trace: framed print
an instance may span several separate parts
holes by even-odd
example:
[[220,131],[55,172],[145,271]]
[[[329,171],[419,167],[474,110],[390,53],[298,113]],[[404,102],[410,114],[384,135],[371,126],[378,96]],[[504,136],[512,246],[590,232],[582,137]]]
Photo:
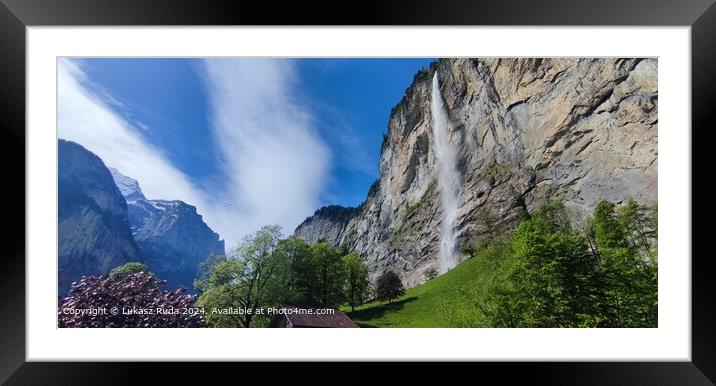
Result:
[[24,3],[4,0],[2,11],[4,110],[9,200],[15,218],[3,267],[3,377],[10,384],[107,382],[103,374],[117,374],[111,381],[127,384],[138,365],[99,363],[137,361],[473,361],[481,372],[542,374],[541,384],[711,384],[715,378],[711,263],[703,244],[710,207],[698,198],[697,183],[708,184],[707,127],[711,113],[715,8],[709,1],[644,5],[637,2],[531,4],[411,4],[410,11],[391,2],[340,14],[293,6],[276,13],[256,4],[109,3],[76,1]]

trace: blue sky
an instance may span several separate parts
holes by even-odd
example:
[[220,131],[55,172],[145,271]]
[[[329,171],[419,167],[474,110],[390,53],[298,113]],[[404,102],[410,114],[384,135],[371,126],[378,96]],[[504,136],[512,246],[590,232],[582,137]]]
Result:
[[58,129],[60,138],[74,140],[98,154],[107,164],[138,180],[148,198],[181,199],[196,206],[207,222],[232,245],[248,232],[265,223],[279,223],[289,235],[300,221],[322,205],[335,204],[354,206],[361,203],[372,181],[378,177],[378,156],[391,109],[401,98],[418,70],[434,59],[143,59],[88,59],[60,60],[58,68]]

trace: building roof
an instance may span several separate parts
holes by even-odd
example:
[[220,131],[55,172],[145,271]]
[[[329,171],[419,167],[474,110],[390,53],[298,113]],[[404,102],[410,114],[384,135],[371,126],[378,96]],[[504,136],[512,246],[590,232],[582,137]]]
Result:
[[[309,308],[289,306],[285,306],[281,309],[285,312],[277,317],[284,317],[287,323],[286,327],[301,328],[359,328],[356,324],[342,312],[338,310],[333,310],[331,314],[318,314],[316,308]],[[292,310],[298,310],[298,312],[292,312]],[[322,313],[324,309],[320,309]]]

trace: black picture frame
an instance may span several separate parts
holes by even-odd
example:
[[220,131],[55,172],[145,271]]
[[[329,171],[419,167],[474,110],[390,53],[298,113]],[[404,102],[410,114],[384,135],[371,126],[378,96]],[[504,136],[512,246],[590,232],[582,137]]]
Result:
[[[167,373],[175,373],[156,363],[52,363],[26,362],[25,335],[25,170],[19,166],[25,162],[25,102],[26,26],[116,25],[506,25],[647,26],[691,26],[692,178],[692,213],[692,254],[691,258],[692,274],[692,361],[643,363],[626,362],[512,363],[470,363],[470,371],[487,378],[497,374],[503,382],[528,377],[531,384],[671,384],[688,385],[711,384],[716,380],[716,310],[713,299],[716,293],[713,258],[706,245],[708,226],[698,226],[713,217],[714,208],[706,198],[711,161],[708,157],[716,113],[716,7],[713,0],[562,0],[542,1],[520,0],[491,1],[459,0],[366,3],[270,2],[161,0],[0,0],[0,120],[2,129],[5,218],[2,257],[0,261],[0,293],[2,312],[0,319],[0,380],[12,384],[129,384],[135,382],[139,372],[145,377],[166,381]],[[346,375],[345,364],[329,366],[313,363],[294,370],[303,373],[321,373],[334,366]],[[233,372],[233,364],[224,364],[206,377],[223,377],[226,369]],[[257,374],[272,372],[268,364],[251,364]],[[352,370],[353,382],[366,379],[368,371]],[[421,370],[419,374],[423,380],[440,375]],[[395,374],[397,380],[406,374]],[[189,370],[186,366],[178,375]]]

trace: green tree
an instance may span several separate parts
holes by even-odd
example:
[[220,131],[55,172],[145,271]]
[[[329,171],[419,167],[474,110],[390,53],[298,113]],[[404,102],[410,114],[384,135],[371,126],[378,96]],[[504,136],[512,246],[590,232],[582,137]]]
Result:
[[[255,319],[265,324],[268,320],[255,311],[261,308],[276,305],[280,301],[285,290],[284,286],[285,262],[274,252],[281,237],[280,226],[269,225],[244,238],[226,259],[221,259],[211,267],[208,277],[201,283],[202,293],[196,304],[207,309],[206,321],[210,327],[251,327]],[[213,313],[213,309],[225,310],[231,308],[241,312]]]
[[494,269],[488,285],[475,297],[482,300],[475,305],[486,318],[486,324],[498,327],[655,327],[657,320],[657,266],[656,249],[657,229],[657,206],[645,206],[630,200],[618,208],[614,203],[602,201],[597,204],[592,214],[581,227],[576,227],[562,202],[553,202],[539,208],[530,216],[525,216],[504,244],[500,241],[481,247],[477,256],[487,260]]
[[341,260],[342,250],[333,246],[326,242],[322,242],[312,245],[313,259],[313,266],[315,270],[317,305],[324,307],[337,307],[343,300],[343,286],[345,275],[345,271]]
[[280,259],[284,261],[288,268],[287,273],[284,277],[286,284],[286,290],[283,301],[284,303],[302,306],[310,306],[318,304],[319,295],[316,260],[314,259],[313,248],[300,238],[293,236],[279,242],[278,246],[275,252]]
[[593,231],[603,279],[603,312],[606,318],[606,327],[655,327],[658,319],[657,280],[657,265],[650,247],[650,226],[655,222],[648,216],[652,213],[634,202],[629,202],[617,211],[613,203],[606,201],[600,201],[595,208],[593,219]]
[[376,283],[376,295],[378,299],[392,303],[392,300],[397,298],[405,293],[404,287],[398,275],[393,270],[387,270],[379,277]]
[[658,230],[657,219],[658,217],[656,205],[650,207],[645,205],[640,205],[635,200],[631,199],[617,211],[618,221],[625,232],[625,236],[632,247],[638,249],[642,255],[651,258],[656,258],[656,245]]
[[194,281],[194,287],[201,293],[206,286],[206,285],[211,275],[212,269],[218,263],[226,261],[227,257],[224,255],[214,255],[209,257],[203,261],[199,263],[197,268],[198,274],[197,278]]
[[616,215],[614,203],[602,199],[596,206],[594,212],[594,233],[596,242],[598,248],[603,250],[617,248],[623,248],[627,247],[627,241],[625,235],[623,224],[620,223]]
[[596,263],[589,251],[586,238],[577,229],[573,228],[566,209],[561,202],[553,202],[540,208],[530,217],[525,217],[512,234],[510,249],[512,253],[510,258],[500,264],[502,273],[493,277],[492,292],[485,297],[493,304],[484,307],[496,327],[571,327],[596,325],[598,321],[594,318],[593,299],[597,296],[595,284],[598,280]]
[[351,311],[355,311],[355,306],[364,302],[367,296],[369,286],[368,269],[360,256],[356,253],[351,253],[342,257],[342,262],[345,270],[346,278],[345,287],[344,289],[346,298],[351,307]]
[[143,272],[148,274],[154,276],[143,263],[137,262],[128,262],[111,270],[109,275],[110,279],[115,280],[122,280],[133,274]]

